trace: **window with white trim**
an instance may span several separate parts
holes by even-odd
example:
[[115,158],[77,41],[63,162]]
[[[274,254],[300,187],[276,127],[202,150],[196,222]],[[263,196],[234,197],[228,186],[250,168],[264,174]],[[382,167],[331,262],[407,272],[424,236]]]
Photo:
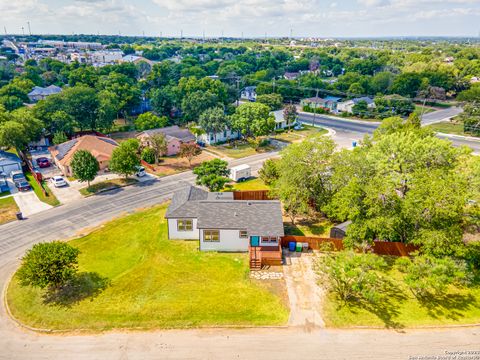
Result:
[[248,232],[245,230],[240,230],[239,233],[239,238],[248,238]]
[[265,236],[261,238],[262,243],[276,243],[278,242],[278,238],[276,237],[265,237]]
[[177,229],[179,232],[192,231],[193,229],[193,220],[191,219],[178,219],[177,222]]
[[203,230],[204,238],[204,242],[219,242],[219,230]]

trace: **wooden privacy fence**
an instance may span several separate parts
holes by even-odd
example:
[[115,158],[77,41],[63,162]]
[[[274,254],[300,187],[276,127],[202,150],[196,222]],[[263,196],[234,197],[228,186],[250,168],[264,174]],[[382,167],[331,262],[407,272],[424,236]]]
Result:
[[233,192],[234,198],[234,200],[271,200],[268,190],[258,190],[256,191],[235,191]]
[[[414,245],[397,242],[375,241],[373,246],[371,248],[374,253],[379,255],[402,256],[407,256],[411,253],[418,250],[418,247]],[[284,236],[282,239],[282,247],[288,247],[288,243],[292,241],[306,243],[308,243],[310,248],[316,250],[322,249],[328,243],[332,244],[335,250],[339,251],[344,249],[343,241],[341,239],[316,237],[294,236]]]

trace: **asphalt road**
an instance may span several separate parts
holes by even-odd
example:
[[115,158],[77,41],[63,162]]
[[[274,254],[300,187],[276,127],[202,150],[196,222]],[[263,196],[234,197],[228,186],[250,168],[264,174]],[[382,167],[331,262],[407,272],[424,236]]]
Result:
[[[345,145],[352,142],[360,140],[364,135],[373,133],[380,123],[376,122],[358,121],[331,117],[323,115],[316,115],[315,117],[311,114],[301,113],[299,116],[299,121],[307,125],[313,125],[330,128],[337,132],[333,139],[338,143]],[[444,121],[461,112],[459,108],[450,108],[426,114],[422,118],[422,125],[426,126],[434,123]],[[471,148],[475,154],[480,154],[480,139],[474,139],[466,137],[456,136],[445,134],[437,134],[438,137],[450,140],[454,146],[467,146]]]
[[[479,350],[480,339],[478,335],[480,328],[460,328],[456,329],[407,331],[369,330],[324,330],[313,329],[308,325],[296,328],[256,329],[230,329],[140,332],[113,332],[91,335],[44,335],[24,330],[9,319],[4,306],[0,306],[0,359],[160,359],[310,359],[406,359],[413,355],[442,355],[446,351]],[[25,221],[6,224],[0,227],[0,288],[4,289],[10,277],[15,270],[24,251],[34,243],[78,236],[110,219],[138,209],[158,204],[168,199],[183,180],[191,183],[194,179],[191,171],[153,181],[109,192],[33,215]],[[360,125],[346,121],[319,119],[317,124],[336,129],[335,140],[346,147],[352,141],[375,129],[375,124]],[[268,153],[233,161],[230,165],[250,164],[255,171],[265,159],[276,154]]]

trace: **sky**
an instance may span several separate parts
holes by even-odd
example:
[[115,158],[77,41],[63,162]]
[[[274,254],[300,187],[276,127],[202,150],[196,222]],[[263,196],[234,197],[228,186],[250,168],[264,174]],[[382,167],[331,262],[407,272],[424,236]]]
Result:
[[109,34],[162,36],[179,36],[183,29],[183,36],[197,36],[218,37],[222,35],[229,37],[246,37],[280,37],[292,35],[296,37],[369,37],[404,36],[480,36],[480,0],[255,0],[138,0],[134,1],[120,0],[0,0],[0,32],[6,27],[8,33],[22,34],[22,25],[28,34],[28,20],[33,34]]

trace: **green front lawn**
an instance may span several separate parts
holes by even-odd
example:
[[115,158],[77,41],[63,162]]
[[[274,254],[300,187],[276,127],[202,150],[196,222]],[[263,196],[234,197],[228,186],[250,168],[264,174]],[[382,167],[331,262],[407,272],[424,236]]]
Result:
[[43,189],[44,189],[47,195],[44,195],[40,186],[35,180],[33,174],[29,173],[28,171],[25,175],[27,180],[40,201],[52,206],[57,206],[61,203],[60,202],[51,191],[47,184],[43,181],[42,182]]
[[20,211],[19,210],[18,206],[12,196],[8,197],[2,198],[0,200],[0,224],[2,224],[16,219],[16,213]]
[[[21,287],[15,278],[9,285],[7,300],[13,315],[22,322],[34,327],[69,330],[81,329],[97,331],[116,328],[183,328],[234,325],[275,325],[284,324],[288,318],[284,289],[277,294],[272,293],[264,284],[249,279],[248,254],[205,253],[198,251],[198,241],[173,241],[167,239],[167,223],[164,218],[166,204],[151,209],[133,214],[110,222],[85,237],[71,241],[72,245],[80,249],[79,270],[85,274],[81,277],[87,279],[76,297],[68,296],[44,299],[42,291],[29,287]],[[100,285],[106,283],[110,283],[103,291]]]
[[436,132],[440,132],[442,133],[458,135],[467,136],[477,136],[474,134],[466,133],[465,134],[463,121],[457,121],[453,120],[455,121],[445,121],[433,124],[428,126],[428,127]]
[[114,179],[101,182],[88,186],[79,190],[80,193],[84,196],[90,196],[98,193],[115,189],[123,187],[137,183],[138,181],[137,179],[129,178],[117,178],[119,179]]
[[[323,309],[323,315],[327,326],[336,327],[368,326],[393,328],[452,325],[480,323],[480,287],[462,288],[451,286],[448,292],[439,297],[421,301],[416,298],[402,280],[404,275],[394,268],[390,267],[384,274],[391,282],[388,291],[387,300],[375,305],[352,302],[345,305],[338,300],[332,293],[326,296]],[[392,259],[386,258],[388,263],[392,264]]]
[[275,139],[284,141],[289,142],[298,142],[304,140],[308,136],[316,134],[327,134],[329,131],[323,128],[315,127],[307,125],[303,125],[302,130],[295,130],[293,129],[289,131],[285,131],[280,133],[277,133],[274,137]]
[[236,183],[232,183],[231,186],[227,186],[227,191],[247,191],[266,190],[270,190],[270,187],[265,184],[260,178],[252,178],[250,179],[242,182]]

